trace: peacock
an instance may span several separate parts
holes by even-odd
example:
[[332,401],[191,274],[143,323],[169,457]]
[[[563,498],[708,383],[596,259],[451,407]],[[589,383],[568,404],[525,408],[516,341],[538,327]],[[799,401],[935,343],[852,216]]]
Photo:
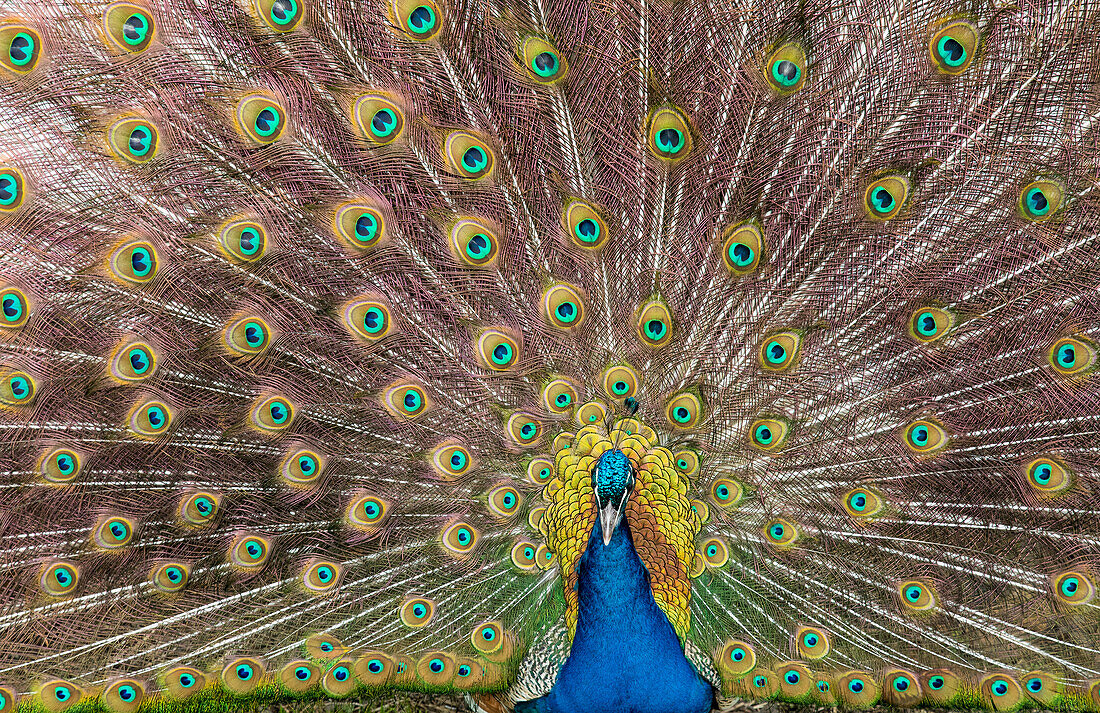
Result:
[[1100,75],[1096,39],[1100,6],[1091,0],[119,0],[2,0],[0,25],[0,712],[240,710],[252,701],[344,698],[398,689],[463,699],[483,713],[707,713],[739,699],[777,699],[824,706],[1100,710]]

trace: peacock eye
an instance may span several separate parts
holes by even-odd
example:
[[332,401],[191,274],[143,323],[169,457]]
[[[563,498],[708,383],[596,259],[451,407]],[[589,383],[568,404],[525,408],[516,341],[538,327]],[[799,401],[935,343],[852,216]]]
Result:
[[1053,216],[1061,206],[1064,199],[1065,192],[1061,184],[1050,180],[1039,180],[1028,184],[1021,191],[1018,201],[1018,208],[1022,216],[1027,220],[1034,222],[1041,222]]
[[583,323],[585,316],[585,303],[579,290],[575,286],[564,284],[557,284],[550,287],[544,294],[542,302],[544,316],[550,325],[559,329],[565,330],[577,328]]
[[652,114],[649,120],[648,136],[649,150],[658,158],[670,161],[679,161],[688,155],[692,147],[691,132],[686,118],[679,108],[667,106],[659,109]]
[[782,96],[799,91],[805,80],[806,54],[797,44],[788,43],[775,50],[765,61],[764,69],[765,79],[772,89]]
[[910,187],[908,178],[903,175],[894,174],[885,176],[869,184],[866,189],[864,198],[865,208],[871,219],[884,221],[895,217],[902,209],[908,199]]
[[567,65],[554,46],[544,39],[532,36],[525,39],[522,43],[520,53],[524,66],[530,78],[541,84],[552,84],[564,78],[567,72]]
[[971,23],[964,21],[957,21],[949,24],[933,34],[929,42],[929,51],[933,65],[941,74],[954,75],[962,73],[969,65],[973,59],[978,45],[978,32]]

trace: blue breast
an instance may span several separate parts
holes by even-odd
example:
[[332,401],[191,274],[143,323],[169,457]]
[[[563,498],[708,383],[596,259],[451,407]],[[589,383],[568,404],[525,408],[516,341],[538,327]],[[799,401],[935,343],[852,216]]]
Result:
[[544,713],[706,713],[712,710],[713,688],[698,673],[686,658],[673,628],[653,599],[646,569],[635,551],[625,518],[616,530],[609,545],[603,546],[599,523],[595,525],[580,565],[578,588],[579,618],[571,651],[552,690],[543,698],[517,705],[515,711],[534,711]]

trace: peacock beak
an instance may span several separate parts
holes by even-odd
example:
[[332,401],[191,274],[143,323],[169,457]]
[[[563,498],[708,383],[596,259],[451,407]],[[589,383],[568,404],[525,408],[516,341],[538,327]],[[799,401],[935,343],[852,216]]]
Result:
[[[605,546],[609,545],[611,539],[620,522],[628,493],[624,493],[623,497],[618,504],[610,503],[601,506],[599,512],[603,542]],[[598,495],[597,502],[599,504]]]

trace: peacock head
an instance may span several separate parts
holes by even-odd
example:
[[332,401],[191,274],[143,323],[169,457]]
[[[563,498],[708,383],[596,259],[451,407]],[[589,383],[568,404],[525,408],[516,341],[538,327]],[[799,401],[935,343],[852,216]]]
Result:
[[616,448],[604,452],[599,458],[592,474],[597,507],[605,546],[609,544],[612,536],[621,519],[627,500],[634,485],[635,478],[631,462],[621,449]]

